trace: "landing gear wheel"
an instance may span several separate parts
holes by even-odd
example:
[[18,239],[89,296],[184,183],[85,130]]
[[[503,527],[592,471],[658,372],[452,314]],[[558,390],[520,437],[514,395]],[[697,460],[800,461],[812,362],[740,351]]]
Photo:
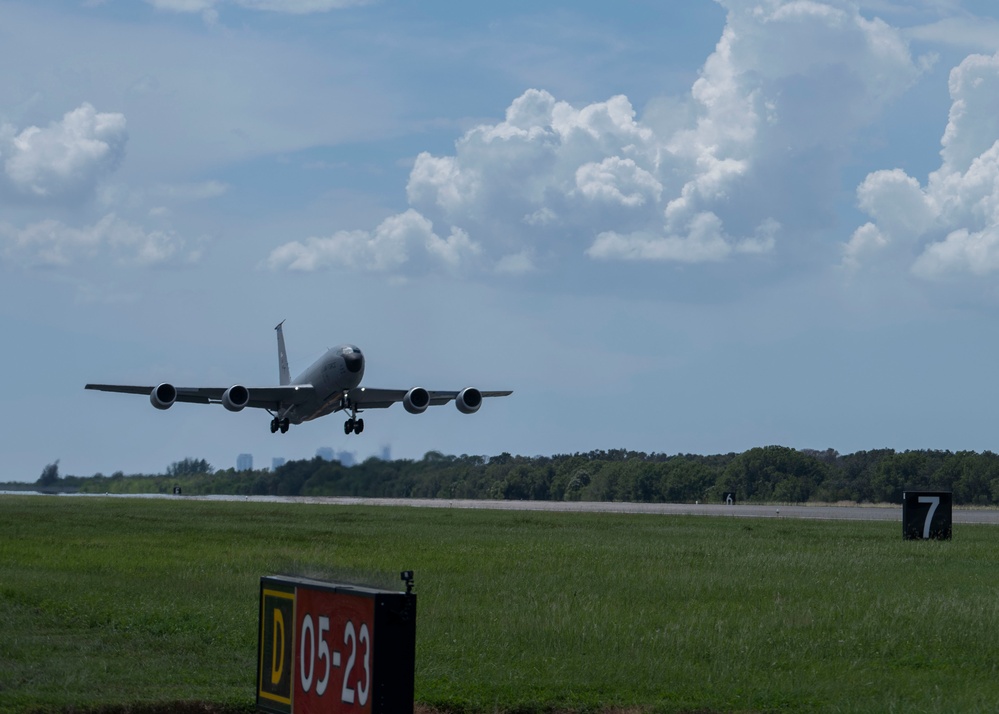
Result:
[[277,418],[273,418],[270,424],[270,430],[272,434],[277,432],[279,428],[279,421]]
[[344,433],[347,435],[351,434],[354,431],[356,423],[354,419],[347,419],[344,424]]
[[363,419],[358,419],[355,423],[353,429],[354,434],[358,434],[358,435],[362,433],[364,428],[364,423]]
[[290,424],[288,417],[280,420],[279,426],[281,433],[287,433],[289,428]]

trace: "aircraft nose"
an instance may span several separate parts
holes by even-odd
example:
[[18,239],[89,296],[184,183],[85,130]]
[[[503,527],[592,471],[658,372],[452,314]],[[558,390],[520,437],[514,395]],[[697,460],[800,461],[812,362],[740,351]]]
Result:
[[358,352],[354,351],[343,356],[347,370],[352,373],[356,373],[360,371],[363,365],[363,356]]

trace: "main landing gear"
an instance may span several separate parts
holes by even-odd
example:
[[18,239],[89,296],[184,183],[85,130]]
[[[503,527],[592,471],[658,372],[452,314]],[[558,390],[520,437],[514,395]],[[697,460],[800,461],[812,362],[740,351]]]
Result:
[[353,403],[348,394],[345,392],[341,399],[339,410],[350,410],[351,416],[344,423],[344,430],[345,436],[353,433],[358,435],[362,433],[364,428],[364,420],[357,418],[358,410],[357,405]]
[[275,433],[279,430],[283,433],[287,433],[290,423],[287,417],[280,419],[276,417],[272,419],[270,426],[271,433]]

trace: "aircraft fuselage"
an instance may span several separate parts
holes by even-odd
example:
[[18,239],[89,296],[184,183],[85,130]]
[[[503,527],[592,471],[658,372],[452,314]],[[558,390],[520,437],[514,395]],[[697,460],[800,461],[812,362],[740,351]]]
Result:
[[316,397],[304,403],[292,406],[282,416],[288,418],[291,423],[297,424],[324,416],[341,408],[341,403],[351,389],[358,387],[364,375],[364,358],[360,349],[354,345],[344,344],[330,349],[291,382],[291,385],[312,385],[315,390]]

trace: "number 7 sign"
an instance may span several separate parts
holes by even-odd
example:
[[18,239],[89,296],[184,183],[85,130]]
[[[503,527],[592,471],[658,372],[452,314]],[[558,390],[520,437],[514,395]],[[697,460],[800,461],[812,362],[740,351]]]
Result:
[[952,493],[948,491],[906,491],[903,495],[903,535],[905,539],[920,540],[936,539],[941,540],[951,540],[952,526]]

